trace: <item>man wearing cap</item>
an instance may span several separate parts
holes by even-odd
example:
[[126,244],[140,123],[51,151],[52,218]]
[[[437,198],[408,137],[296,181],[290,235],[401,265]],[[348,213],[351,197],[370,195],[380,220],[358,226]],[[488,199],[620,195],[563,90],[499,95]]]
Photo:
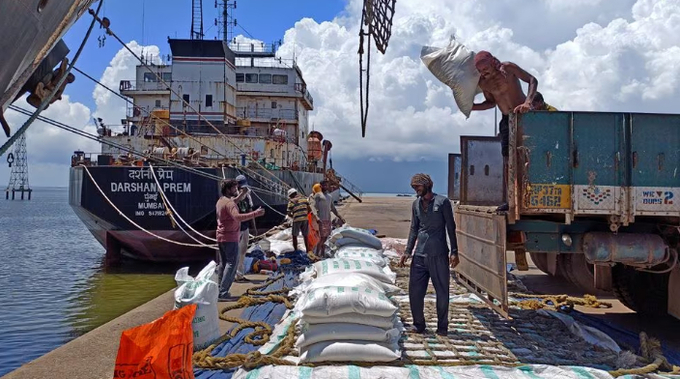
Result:
[[309,225],[308,216],[311,211],[309,203],[307,198],[299,195],[297,190],[293,188],[288,190],[289,203],[288,201],[287,213],[293,220],[292,230],[293,246],[296,251],[298,250],[298,235],[302,233],[304,240],[305,248],[307,253],[311,252],[308,241],[309,229]]
[[[484,102],[473,105],[472,110],[480,111],[490,109],[498,106],[502,114],[499,129],[501,141],[502,154],[504,161],[504,180],[503,191],[504,203],[497,210],[502,211],[508,211],[507,196],[507,175],[509,132],[509,113],[525,113],[532,109],[532,102],[536,94],[538,83],[537,79],[514,63],[510,62],[501,62],[487,51],[480,51],[475,56],[474,61],[476,68],[480,74],[479,85],[483,92],[485,98]],[[521,86],[520,79],[528,84],[528,93],[526,97]]]
[[[424,299],[427,292],[428,284],[431,278],[436,293],[437,325],[436,333],[441,336],[446,336],[448,332],[448,321],[450,270],[458,265],[459,261],[452,206],[449,199],[432,191],[433,183],[428,174],[415,174],[410,182],[417,195],[417,199],[412,203],[412,217],[407,245],[399,263],[399,267],[404,267],[406,262],[411,256],[415,246],[415,253],[410,267],[409,282],[409,298],[413,321],[412,331],[418,333],[426,333],[426,321],[424,315]],[[451,245],[450,250],[447,242],[447,234]]]
[[[235,281],[242,282],[246,280],[245,275],[246,271],[244,266],[246,253],[247,252],[250,233],[251,228],[255,233],[256,229],[255,219],[250,220],[241,222],[239,236],[239,250],[236,277]],[[238,175],[235,179],[238,184],[237,187],[239,194],[234,200],[237,204],[240,213],[243,214],[251,212],[254,207],[246,177],[243,175]]]

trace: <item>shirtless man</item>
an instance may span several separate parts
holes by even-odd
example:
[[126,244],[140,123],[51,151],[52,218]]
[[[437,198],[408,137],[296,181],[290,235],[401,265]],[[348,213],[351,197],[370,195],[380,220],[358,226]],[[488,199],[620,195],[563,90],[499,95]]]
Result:
[[[536,78],[512,62],[501,62],[487,51],[480,51],[475,56],[475,65],[480,74],[479,86],[483,91],[486,100],[479,104],[474,104],[472,110],[479,111],[499,107],[503,116],[499,124],[504,164],[504,183],[507,183],[507,175],[509,132],[509,113],[525,113],[532,109],[532,102],[536,93],[538,82]],[[508,210],[507,197],[507,185],[503,185],[503,192],[504,204],[499,207],[497,211],[504,211]],[[529,84],[527,97],[523,92],[519,79]]]

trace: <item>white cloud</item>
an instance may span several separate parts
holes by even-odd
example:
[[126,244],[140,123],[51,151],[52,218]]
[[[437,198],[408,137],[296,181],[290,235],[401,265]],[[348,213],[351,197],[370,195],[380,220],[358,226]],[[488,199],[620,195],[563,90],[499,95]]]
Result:
[[[70,165],[70,158],[76,149],[95,154],[101,150],[101,145],[96,142],[60,129],[40,121],[35,121],[27,131],[27,147],[30,182],[32,186],[66,186],[68,182],[68,169]],[[41,115],[96,135],[93,117],[101,117],[107,125],[118,125],[126,113],[126,102],[105,89],[93,83],[93,97],[97,106],[94,112],[80,102],[72,102],[69,95],[64,95],[61,100],[50,105]],[[135,68],[139,61],[123,47],[113,58],[99,79],[101,83],[117,92],[120,80],[135,78]],[[158,46],[142,46],[133,40],[128,45],[135,53],[157,58],[159,51]],[[28,117],[8,109],[5,116],[15,132]],[[0,170],[0,184],[7,182],[10,175],[10,168]],[[20,99],[14,104],[30,111],[36,109],[25,102],[25,99]],[[75,72],[78,80],[89,80]],[[114,131],[121,128],[113,126]],[[68,86],[65,92],[68,93]]]
[[[628,0],[606,1],[528,0],[520,4],[514,0],[431,0],[427,1],[401,0],[397,2],[391,40],[386,55],[372,52],[369,120],[366,139],[361,138],[359,106],[358,31],[362,0],[349,0],[346,8],[336,19],[320,23],[308,18],[301,19],[285,33],[279,55],[284,58],[296,57],[315,100],[315,108],[309,123],[334,142],[333,155],[337,160],[354,158],[382,162],[416,161],[424,158],[444,160],[448,153],[458,151],[459,135],[490,135],[494,130],[494,111],[476,112],[467,120],[456,108],[450,89],[438,81],[420,61],[419,55],[422,45],[444,46],[452,34],[473,50],[489,50],[501,59],[515,62],[538,77],[540,90],[550,104],[564,110],[675,112],[680,89],[680,0]],[[29,134],[30,164],[65,162],[74,149],[100,149],[84,143],[80,137],[62,135],[57,131],[35,125]],[[121,49],[101,76],[101,81],[116,91],[120,79],[132,79],[137,62],[128,52]],[[124,102],[98,86],[93,92],[97,108],[91,114],[104,118],[108,124],[117,124],[126,112]],[[66,98],[45,113],[77,127],[92,126],[90,113],[82,104],[72,103]],[[143,47],[146,53],[158,54],[158,46]],[[128,45],[138,54],[143,48],[134,41]],[[238,43],[259,43],[239,35]]]
[[442,159],[450,152],[457,151],[460,134],[491,134],[494,129],[493,111],[474,113],[468,121],[458,112],[449,89],[433,77],[418,58],[422,45],[445,46],[452,32],[473,50],[489,50],[503,60],[513,61],[538,77],[540,90],[551,104],[566,110],[674,112],[680,74],[680,49],[677,38],[680,32],[680,0],[568,1],[529,1],[519,6],[516,1],[504,0],[418,1],[404,0],[397,2],[393,31],[387,52],[384,56],[374,51],[372,56],[369,119],[366,139],[361,138],[359,109],[358,72],[358,31],[361,1],[351,0],[343,16],[332,21],[319,23],[304,18],[286,33],[280,56],[291,56],[294,51],[315,99],[315,111],[312,122],[328,138],[334,140],[334,156],[350,158],[385,156],[389,159],[415,160],[421,157]]

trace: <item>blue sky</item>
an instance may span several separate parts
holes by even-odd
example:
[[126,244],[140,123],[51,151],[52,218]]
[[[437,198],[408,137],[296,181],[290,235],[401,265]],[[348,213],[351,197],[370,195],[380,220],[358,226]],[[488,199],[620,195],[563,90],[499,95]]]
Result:
[[[134,40],[143,45],[155,45],[161,47],[161,54],[168,54],[167,37],[176,38],[189,38],[191,23],[192,4],[190,0],[106,0],[101,11],[102,15],[111,19],[111,28],[125,43]],[[241,34],[268,42],[277,41],[283,38],[284,33],[303,17],[309,17],[319,22],[331,20],[344,10],[345,0],[325,0],[321,1],[305,0],[280,1],[264,0],[237,0],[237,9],[233,10],[238,26],[232,28],[235,35]],[[90,41],[78,62],[77,67],[96,78],[100,76],[114,55],[121,49],[121,45],[112,37],[107,36],[104,47],[99,48],[97,38],[103,35],[103,29],[96,27],[93,31]],[[94,110],[95,104],[92,96],[93,84],[88,78],[79,77],[76,81],[68,87],[67,93],[71,96],[73,101],[79,101]],[[214,38],[218,32],[218,27],[213,24],[218,15],[214,0],[204,0],[203,5],[203,21],[205,38]],[[90,15],[84,15],[66,35],[65,42],[71,48],[71,57],[80,43],[91,21]]]
[[[460,135],[494,135],[494,110],[475,112],[467,119],[457,108],[450,88],[436,79],[419,57],[423,46],[445,47],[453,34],[472,51],[489,50],[502,61],[511,61],[536,76],[546,101],[561,110],[588,111],[677,113],[677,99],[680,95],[680,67],[677,63],[680,22],[680,0],[526,0],[520,8],[515,0],[398,0],[387,54],[373,53],[371,67],[370,107],[366,139],[361,137],[359,102],[358,38],[362,0],[242,0],[234,14],[242,28],[234,28],[235,35],[252,36],[268,43],[281,39],[285,40],[278,53],[285,59],[295,55],[314,98],[315,110],[310,113],[310,122],[332,142],[335,169],[368,192],[409,192],[408,178],[416,172],[427,172],[434,178],[436,191],[445,192],[447,154],[459,152]],[[157,46],[167,55],[167,37],[189,38],[192,3],[188,0],[108,0],[103,14],[111,19],[113,30],[126,42]],[[38,123],[28,131],[29,167],[32,185],[68,186],[68,159],[76,148],[97,151],[97,147]],[[44,114],[77,127],[92,126],[92,111],[111,121],[121,117],[126,107],[107,93],[93,100],[93,83],[80,76],[66,90],[69,101],[52,105]],[[88,73],[117,87],[119,79],[132,79],[134,59],[121,52],[121,46],[109,36],[103,48],[97,48],[97,38],[104,33],[97,28],[77,65]],[[212,0],[204,2],[204,27],[207,38],[214,38],[218,30],[213,21],[218,13]],[[66,39],[74,54],[91,18],[86,14],[69,32]],[[8,181],[9,169],[0,167],[0,185]]]

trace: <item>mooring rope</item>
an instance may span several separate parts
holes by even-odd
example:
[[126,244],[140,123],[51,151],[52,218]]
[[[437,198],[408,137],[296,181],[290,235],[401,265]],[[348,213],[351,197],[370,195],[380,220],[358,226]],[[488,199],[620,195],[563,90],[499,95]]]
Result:
[[182,246],[191,247],[207,247],[218,251],[217,245],[193,244],[180,242],[169,239],[158,235],[152,232],[147,230],[135,222],[131,219],[123,212],[119,209],[116,206],[108,197],[100,187],[90,172],[86,165],[82,165],[85,171],[88,175],[93,183],[100,193],[108,203],[115,211],[129,222],[134,226],[140,230],[152,236],[164,241],[178,245]]
[[[194,229],[190,224],[186,222],[176,210],[172,204],[167,198],[163,189],[155,173],[153,166],[149,164],[150,171],[156,184],[158,191],[167,207],[171,208],[167,211],[169,215],[173,221],[175,216],[191,230],[199,236],[212,242],[217,242],[217,239],[207,236]],[[195,238],[185,231],[179,223],[177,223],[181,230],[191,238],[195,241],[199,243],[203,243]]]

